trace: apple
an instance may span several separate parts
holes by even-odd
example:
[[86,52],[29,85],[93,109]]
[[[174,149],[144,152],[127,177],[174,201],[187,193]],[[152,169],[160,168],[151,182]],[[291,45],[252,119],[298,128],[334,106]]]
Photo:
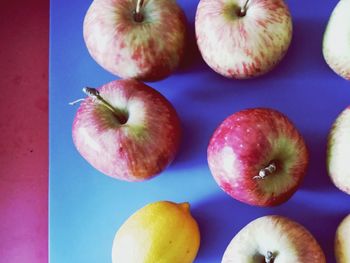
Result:
[[89,88],[83,89],[89,97],[82,102],[75,117],[72,130],[73,140],[78,152],[95,168],[105,174],[115,178],[127,181],[142,181],[150,178],[158,174],[168,166],[174,158],[178,149],[180,138],[180,123],[176,111],[167,99],[154,89],[136,80],[129,79],[113,81],[97,89]]
[[326,61],[329,66],[339,75],[348,80],[350,80],[350,44],[349,40],[350,30],[350,18],[349,14],[350,6],[350,0],[340,0],[333,11],[324,34],[323,43],[323,54]]
[[305,174],[308,162],[308,152],[304,140],[292,123],[286,116],[276,110],[264,108],[254,108],[240,111],[230,116],[223,121],[215,131],[209,142],[207,153],[208,153],[208,162],[211,173],[218,184],[223,190],[234,198],[240,201],[251,205],[260,206],[274,206],[286,201],[294,194],[301,182]]
[[336,262],[339,263],[349,263],[350,261],[350,215],[348,215],[341,223],[338,227],[337,232],[336,230],[335,246],[335,250]]
[[84,20],[83,33],[86,45],[92,57],[104,68],[111,73],[123,78],[132,78],[144,81],[153,81],[165,78],[173,72],[179,64],[183,55],[185,47],[186,23],[186,19],[184,13],[174,0],[154,0],[150,1],[136,0],[94,0],[87,12]]
[[285,217],[273,215],[274,216],[265,216],[257,219],[251,222],[247,225],[232,239],[225,252],[222,259],[221,263],[245,263],[250,262],[279,263],[326,263],[325,255],[318,243],[309,231],[299,224]]
[[331,129],[328,140],[327,155],[327,165],[328,173],[336,187],[348,194],[350,194],[350,172],[349,168],[350,156],[350,105],[338,116]]
[[231,78],[244,79],[258,76],[268,72],[283,58],[289,47],[292,36],[292,25],[291,16],[287,6],[283,0],[234,0],[230,1],[214,0],[201,0],[198,5],[195,22],[195,27],[198,46],[205,62],[216,72],[226,77]]

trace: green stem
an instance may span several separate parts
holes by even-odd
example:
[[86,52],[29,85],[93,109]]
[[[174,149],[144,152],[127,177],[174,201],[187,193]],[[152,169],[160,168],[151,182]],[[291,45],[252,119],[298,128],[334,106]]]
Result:
[[127,118],[123,112],[117,108],[114,107],[104,99],[103,98],[100,94],[98,90],[94,88],[87,87],[83,89],[83,91],[86,95],[95,100],[104,106],[112,112],[117,119],[120,124],[122,124],[126,123],[127,119]]

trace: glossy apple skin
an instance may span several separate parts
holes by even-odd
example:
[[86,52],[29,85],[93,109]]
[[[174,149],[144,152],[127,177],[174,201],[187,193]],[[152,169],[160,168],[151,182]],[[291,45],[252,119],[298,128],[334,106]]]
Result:
[[94,167],[101,172],[117,179],[128,181],[143,181],[157,175],[169,165],[175,157],[180,141],[180,121],[174,108],[160,93],[148,86],[138,81],[132,79],[113,81],[99,88],[100,95],[113,106],[127,112],[128,118],[126,124],[120,124],[111,111],[91,98],[87,98],[81,103],[74,120],[72,131],[74,144],[81,155]]
[[[260,206],[271,206],[281,204],[290,198],[298,188],[306,172],[308,161],[308,152],[303,138],[286,116],[275,110],[263,108],[256,108],[239,111],[225,119],[219,126],[214,133],[211,139],[207,150],[209,167],[214,178],[220,187],[228,194],[240,201],[251,205]],[[276,173],[270,175],[263,179],[253,179],[258,175],[260,170],[268,166],[270,162],[275,162],[277,169]]]
[[136,22],[133,15],[136,7],[137,0],[94,0],[89,8],[85,17],[83,32],[86,45],[91,55],[97,63],[110,72],[122,78],[132,78],[144,81],[153,81],[165,78],[169,75],[178,67],[184,52],[185,47],[186,21],[184,13],[174,0],[152,0],[144,1],[143,7],[141,8],[144,18],[143,22]]
[[337,188],[346,193],[350,195],[350,172],[349,168],[350,156],[350,105],[338,116],[334,123],[332,127],[328,138],[327,155],[327,165],[328,173],[332,181]]
[[265,262],[265,257],[268,251],[274,254],[275,258],[273,262],[290,263],[326,263],[325,256],[320,246],[310,232],[301,225],[285,217],[273,215],[275,216],[265,216],[257,219],[251,222],[242,229],[232,240],[228,246],[223,256],[222,263],[236,263],[259,262]]
[[350,215],[348,215],[340,224],[337,229],[336,233],[335,244],[335,250],[336,262],[339,263],[349,263],[350,261]]
[[213,70],[222,75],[229,78],[245,79],[258,76],[266,73],[272,69],[283,58],[289,47],[292,37],[292,23],[290,14],[287,6],[283,0],[250,0],[247,7],[246,15],[242,17],[237,16],[237,11],[241,9],[247,0],[201,0],[198,6],[196,15],[195,26],[198,46],[204,60]]
[[349,40],[350,30],[350,18],[349,14],[350,6],[350,0],[340,0],[333,11],[328,23],[326,30],[324,34],[323,43],[323,53],[325,60],[332,70],[340,76],[350,81],[350,44]]

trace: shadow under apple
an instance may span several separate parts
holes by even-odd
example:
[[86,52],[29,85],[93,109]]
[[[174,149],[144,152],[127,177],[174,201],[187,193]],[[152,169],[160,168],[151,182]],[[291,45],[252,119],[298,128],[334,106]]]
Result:
[[[327,21],[308,18],[293,18],[293,35],[291,44],[286,54],[280,63],[277,64],[271,71],[264,75],[256,78],[245,80],[236,80],[236,81],[251,85],[255,85],[261,81],[275,80],[282,78],[310,78],[315,77],[319,78],[320,74],[333,74],[327,65],[323,58],[322,49],[322,44],[323,36]],[[211,73],[220,76],[216,79],[220,81],[225,78],[219,75],[212,70],[206,64],[202,58],[196,42],[194,22],[188,22],[187,26],[188,30],[188,38],[184,60],[178,72],[181,73],[199,71],[207,72],[209,68]],[[229,80],[234,83],[235,80]]]
[[291,44],[287,53],[280,63],[270,72],[261,78],[266,80],[280,77],[285,78],[296,78],[300,77],[307,78],[320,77],[320,74],[332,74],[323,58],[322,49],[323,34],[326,27],[327,22],[326,20],[307,18],[301,18],[295,17],[293,20],[293,36]]
[[183,57],[183,58],[175,74],[188,74],[198,72],[204,70],[207,65],[206,64],[202,57],[197,45],[195,30],[195,26],[194,21],[187,21],[186,42],[185,51]]
[[[201,70],[202,80],[203,85],[198,85],[198,88],[192,88],[187,95],[191,97],[192,99],[214,104],[221,100],[231,98],[232,104],[237,100],[241,104],[246,101],[248,106],[256,104],[259,102],[269,104],[278,102],[278,95],[284,92],[289,92],[293,87],[294,82],[296,87],[295,92],[296,94],[315,87],[310,87],[309,81],[313,81],[313,77],[318,79],[325,74],[332,74],[323,59],[322,50],[322,41],[325,24],[325,21],[301,19],[295,19],[294,24],[294,31],[291,45],[286,55],[278,65],[270,72],[262,76],[251,79],[243,80],[228,79],[216,73],[208,67]],[[323,92],[320,88],[317,92]],[[286,99],[292,100],[292,96]],[[286,101],[280,101],[281,105]],[[315,89],[312,93],[315,94]],[[304,81],[304,87],[302,87]]]
[[180,147],[177,155],[175,159],[171,165],[172,169],[183,169],[192,168],[199,165],[206,165],[207,161],[207,146],[209,141],[210,135],[205,127],[206,127],[205,123],[201,120],[196,119],[193,115],[193,120],[188,119],[188,117],[182,119],[182,133]]
[[326,158],[327,138],[328,134],[324,131],[317,131],[319,132],[309,133],[304,135],[308,147],[309,153],[309,164],[308,169],[302,184],[302,189],[313,190],[311,191],[330,189],[333,185],[327,173],[326,164]]

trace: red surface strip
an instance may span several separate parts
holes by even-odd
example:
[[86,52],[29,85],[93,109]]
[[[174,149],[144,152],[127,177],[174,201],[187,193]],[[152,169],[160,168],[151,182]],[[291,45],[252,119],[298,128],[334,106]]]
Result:
[[0,11],[0,24],[1,36],[0,47],[1,57],[0,70],[1,74],[0,83],[0,129],[1,133],[0,144],[0,262],[13,263],[25,262],[30,263],[40,263],[48,261],[48,253],[47,246],[48,234],[47,211],[48,203],[47,199],[48,185],[48,54],[49,0],[34,0],[32,1],[3,1]]

